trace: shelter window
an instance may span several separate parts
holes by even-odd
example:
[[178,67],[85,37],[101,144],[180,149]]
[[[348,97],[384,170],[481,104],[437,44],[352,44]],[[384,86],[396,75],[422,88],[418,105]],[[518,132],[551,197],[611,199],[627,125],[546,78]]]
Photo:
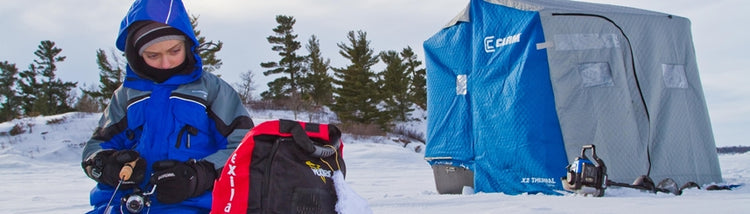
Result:
[[617,35],[609,33],[611,34],[560,34],[554,35],[555,49],[559,51],[582,50],[607,49],[612,48],[619,48],[619,41]]
[[582,79],[582,87],[610,87],[614,86],[614,82],[612,76],[610,67],[607,62],[599,62],[595,63],[587,63],[579,64],[578,67],[579,72]]
[[664,83],[667,88],[688,88],[688,84],[686,78],[684,65],[668,64],[662,64],[663,75],[663,79]]

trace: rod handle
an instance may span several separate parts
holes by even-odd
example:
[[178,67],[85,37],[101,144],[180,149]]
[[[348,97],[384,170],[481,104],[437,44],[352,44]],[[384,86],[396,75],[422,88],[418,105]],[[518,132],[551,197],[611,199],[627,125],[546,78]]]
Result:
[[133,172],[133,170],[136,165],[136,162],[141,158],[136,158],[136,159],[130,162],[125,163],[123,167],[121,169],[119,176],[123,181],[128,180],[129,180]]

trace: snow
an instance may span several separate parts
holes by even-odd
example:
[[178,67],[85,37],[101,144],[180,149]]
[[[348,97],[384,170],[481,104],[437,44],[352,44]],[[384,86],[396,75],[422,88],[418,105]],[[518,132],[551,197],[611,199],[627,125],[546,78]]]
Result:
[[[629,189],[607,188],[604,197],[598,198],[569,194],[562,196],[536,195],[507,195],[500,193],[481,193],[462,195],[440,195],[436,191],[431,167],[424,160],[420,142],[406,144],[396,143],[389,137],[356,138],[345,135],[344,157],[347,167],[346,181],[349,187],[366,200],[374,213],[428,213],[432,214],[451,213],[656,213],[746,213],[750,208],[750,190],[744,185],[750,183],[750,153],[719,156],[725,184],[744,184],[738,188],[730,191],[710,191],[695,189],[685,190],[682,196],[661,193],[655,194]],[[80,156],[83,144],[93,132],[100,114],[70,113],[62,115],[21,119],[0,124],[0,209],[0,213],[84,213],[91,208],[88,204],[89,191],[95,182],[85,176],[80,167]],[[254,112],[259,117],[253,118],[256,123],[275,118],[293,119],[285,112]],[[10,136],[6,133],[16,124],[23,124],[28,129],[23,135]],[[405,126],[416,127],[425,127],[417,121]],[[33,124],[29,133],[28,124]]]

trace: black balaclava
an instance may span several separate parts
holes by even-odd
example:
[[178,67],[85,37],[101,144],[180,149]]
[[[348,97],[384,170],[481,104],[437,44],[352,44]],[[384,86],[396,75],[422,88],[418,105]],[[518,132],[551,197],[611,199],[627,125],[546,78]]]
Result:
[[[194,70],[195,61],[191,48],[192,44],[191,40],[187,39],[184,33],[179,30],[168,25],[152,21],[141,21],[132,24],[128,29],[129,33],[126,41],[125,52],[127,60],[132,70],[139,76],[161,83],[167,80],[175,74],[188,74]],[[148,47],[156,43],[167,40],[180,40],[185,41],[185,47],[186,58],[182,64],[170,69],[160,69],[149,66],[144,60],[142,56],[143,51]]]

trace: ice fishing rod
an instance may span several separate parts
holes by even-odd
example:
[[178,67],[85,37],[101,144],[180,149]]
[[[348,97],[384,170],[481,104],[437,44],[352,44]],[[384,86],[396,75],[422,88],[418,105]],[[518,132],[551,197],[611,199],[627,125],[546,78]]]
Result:
[[119,173],[119,177],[120,179],[105,209],[105,213],[110,213],[111,209],[110,205],[118,190],[121,185],[125,180],[129,180],[131,176],[136,165],[136,162],[141,158],[136,158],[136,159],[130,162],[125,163],[124,165],[121,169]]

